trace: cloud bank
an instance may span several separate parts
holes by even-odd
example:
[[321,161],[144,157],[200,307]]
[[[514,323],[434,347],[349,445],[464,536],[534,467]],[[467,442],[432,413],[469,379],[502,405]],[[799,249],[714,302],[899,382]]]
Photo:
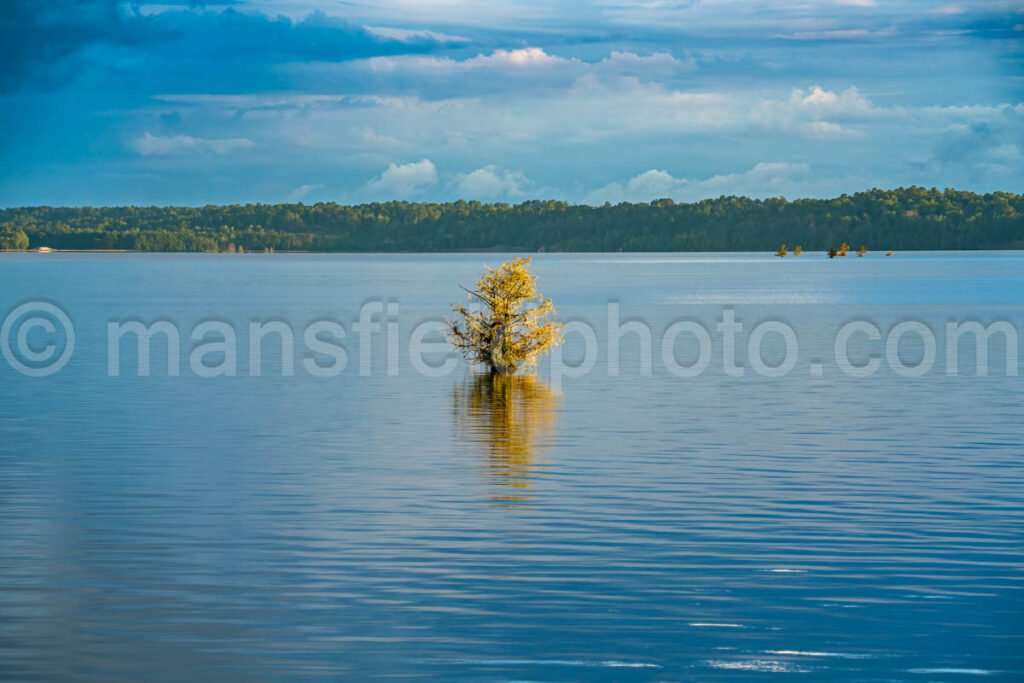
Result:
[[372,6],[307,0],[241,0],[211,5],[173,0],[156,4],[100,0],[10,1],[0,5],[0,122],[6,141],[0,148],[0,204],[122,204],[395,199],[514,201],[537,197],[593,202],[699,198],[721,194],[816,196],[911,184],[989,191],[1024,188],[1024,83],[1021,79],[1024,10],[1016,3],[844,0],[831,3],[738,0],[722,3],[623,3],[454,0],[442,3],[385,0]]

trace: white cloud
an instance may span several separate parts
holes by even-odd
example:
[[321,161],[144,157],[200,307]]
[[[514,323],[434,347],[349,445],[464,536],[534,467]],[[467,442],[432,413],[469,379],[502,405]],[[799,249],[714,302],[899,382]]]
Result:
[[660,198],[676,198],[681,197],[683,189],[689,185],[690,181],[684,178],[676,178],[666,171],[657,169],[651,169],[636,176],[623,183],[614,182],[588,195],[585,201],[592,204],[599,204],[607,201],[612,203],[627,202],[646,202]]
[[155,100],[174,104],[219,106],[235,108],[240,110],[263,109],[339,104],[351,98],[344,95],[293,93],[249,94],[193,94],[171,93],[153,96]]
[[709,92],[692,92],[672,89],[656,83],[643,83],[639,79],[623,77],[612,83],[589,74],[578,80],[558,111],[566,133],[577,139],[595,139],[599,137],[619,136],[624,132],[674,132],[719,130],[743,123],[744,105],[732,94]]
[[806,124],[807,133],[812,137],[821,138],[857,138],[866,137],[863,132],[845,127],[839,124],[827,121],[817,120]]
[[287,198],[288,203],[295,203],[301,201],[311,193],[323,188],[324,184],[303,184],[290,192]]
[[220,155],[253,147],[254,143],[246,138],[198,138],[185,135],[159,136],[147,133],[133,140],[131,144],[134,150],[144,156],[185,154],[192,153],[210,153]]
[[489,54],[479,54],[466,60],[458,60],[447,57],[405,55],[384,57],[374,57],[359,62],[367,65],[374,71],[380,72],[401,71],[421,71],[446,73],[484,69],[520,69],[552,66],[562,64],[580,63],[579,60],[563,58],[551,55],[536,46],[511,50],[499,49]]
[[861,95],[856,87],[852,86],[838,93],[826,90],[816,85],[810,89],[808,94],[804,95],[802,90],[796,88],[791,95],[791,101],[797,101],[804,106],[817,107],[830,111],[836,111],[844,113],[849,113],[855,111],[865,111],[871,108],[871,104],[869,100]]
[[503,89],[520,91],[541,86],[570,86],[575,80],[589,75],[609,79],[626,76],[646,81],[671,79],[693,71],[698,64],[693,57],[679,58],[667,52],[638,53],[626,51],[612,51],[599,61],[589,62],[578,58],[553,55],[538,46],[516,49],[499,49],[463,59],[432,55],[403,55],[374,57],[342,64],[297,64],[288,68],[299,77],[309,79],[313,82],[365,84],[369,78],[375,88],[385,87],[389,84],[429,94],[452,93],[463,97]]
[[870,40],[898,35],[898,29],[894,26],[890,26],[883,29],[874,30],[864,29],[839,29],[804,31],[778,35],[777,37],[790,40],[807,41],[865,40]]
[[689,70],[695,68],[696,60],[691,57],[684,60],[678,59],[669,52],[659,52],[643,55],[627,51],[612,51],[608,57],[597,64],[612,65],[637,69],[678,69]]
[[810,169],[809,164],[801,163],[761,162],[745,172],[721,175],[717,175],[695,184],[693,198],[699,198],[726,195],[737,195],[757,197],[777,196],[791,194],[794,187],[808,176]]
[[470,42],[469,38],[463,36],[447,34],[423,29],[408,29],[379,26],[365,26],[367,31],[381,37],[407,43],[429,41],[443,44],[458,43],[466,43]]
[[459,176],[455,185],[457,193],[461,198],[470,199],[491,199],[523,197],[532,186],[524,174],[518,171],[504,170],[492,165],[488,165],[464,175]]
[[842,125],[836,121],[860,121],[879,113],[868,100],[853,86],[838,92],[815,85],[808,90],[797,88],[793,89],[788,100],[763,100],[751,108],[749,115],[750,122],[767,129],[786,130],[814,138],[863,137],[863,132]]
[[548,54],[541,48],[533,47],[510,50],[497,49],[490,55],[480,55],[460,63],[469,68],[476,68],[502,66],[510,66],[518,68],[550,65],[565,62],[578,61],[576,60],[569,60]]
[[427,190],[436,184],[438,176],[436,166],[428,159],[424,158],[418,162],[403,164],[390,163],[387,169],[379,176],[365,185],[365,190],[372,196],[386,200],[391,199],[399,199],[414,196]]
[[701,180],[676,177],[664,170],[652,169],[633,177],[624,183],[614,182],[589,194],[584,201],[590,204],[628,202],[647,202],[661,198],[691,201],[724,195],[739,195],[757,197],[792,195],[799,192],[809,175],[810,166],[805,163],[761,162],[745,172],[717,175]]
[[388,147],[395,146],[400,144],[400,140],[391,136],[382,134],[372,128],[367,127],[354,131],[360,140],[373,147]]

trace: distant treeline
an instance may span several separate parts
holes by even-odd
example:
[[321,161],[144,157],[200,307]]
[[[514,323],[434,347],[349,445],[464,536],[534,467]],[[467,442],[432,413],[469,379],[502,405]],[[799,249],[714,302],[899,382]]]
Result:
[[1024,196],[1001,192],[982,195],[969,192],[912,187],[893,190],[875,190],[829,199],[757,199],[726,197],[685,204],[666,199],[645,203],[591,206],[552,201],[529,201],[518,204],[468,202],[436,203],[387,202],[350,206],[332,203],[185,207],[127,207],[81,208],[32,207],[0,209],[0,248],[115,249],[150,251],[221,251],[428,252],[484,250],[545,251],[775,251],[781,243],[821,251],[842,242],[889,250],[1024,249]]

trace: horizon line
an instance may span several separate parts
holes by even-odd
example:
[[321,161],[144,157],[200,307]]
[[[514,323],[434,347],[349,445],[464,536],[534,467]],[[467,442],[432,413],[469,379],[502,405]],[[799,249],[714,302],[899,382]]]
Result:
[[585,207],[597,209],[624,206],[649,206],[668,202],[668,206],[690,206],[710,202],[740,199],[756,203],[771,201],[782,201],[787,203],[806,202],[826,202],[847,197],[855,197],[878,192],[891,193],[919,190],[928,193],[954,193],[979,197],[987,197],[995,195],[1008,195],[1021,198],[1024,193],[1007,190],[997,190],[982,192],[946,187],[941,189],[936,186],[908,185],[888,189],[877,187],[826,197],[798,197],[791,199],[781,195],[768,196],[760,198],[743,195],[722,195],[695,200],[681,200],[670,197],[660,197],[644,202],[621,201],[613,203],[608,201],[598,204],[550,198],[533,198],[516,201],[497,201],[459,198],[443,201],[400,199],[377,200],[355,203],[348,203],[337,201],[320,201],[312,203],[296,202],[249,202],[186,204],[118,204],[96,205],[46,204],[31,204],[0,206],[0,211],[27,209],[70,209],[177,208],[199,209],[208,207],[263,206],[314,206],[331,205],[347,207],[358,207],[401,204],[442,206],[460,204],[515,207],[539,203],[543,204],[550,203],[574,207]]

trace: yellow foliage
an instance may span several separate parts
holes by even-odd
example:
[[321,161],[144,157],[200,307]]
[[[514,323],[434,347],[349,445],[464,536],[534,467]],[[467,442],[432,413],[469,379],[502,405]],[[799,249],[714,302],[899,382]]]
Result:
[[[554,432],[557,406],[557,397],[548,387],[531,376],[476,375],[466,385],[453,387],[454,408],[465,439],[481,447],[486,457],[486,465],[496,484],[517,489],[528,489],[535,472],[537,451],[545,449]],[[498,495],[501,500],[519,500],[518,496]]]
[[799,256],[803,255],[803,251],[802,246],[798,245],[796,245],[793,251],[794,255]]
[[482,304],[475,310],[462,303],[453,307],[460,319],[449,322],[449,340],[468,360],[487,366],[492,373],[509,375],[535,366],[538,356],[561,342],[561,324],[552,318],[556,310],[551,301],[542,297],[536,290],[536,279],[529,268],[532,258],[518,258],[501,264],[498,268],[488,268],[473,290],[466,289],[471,300]]

